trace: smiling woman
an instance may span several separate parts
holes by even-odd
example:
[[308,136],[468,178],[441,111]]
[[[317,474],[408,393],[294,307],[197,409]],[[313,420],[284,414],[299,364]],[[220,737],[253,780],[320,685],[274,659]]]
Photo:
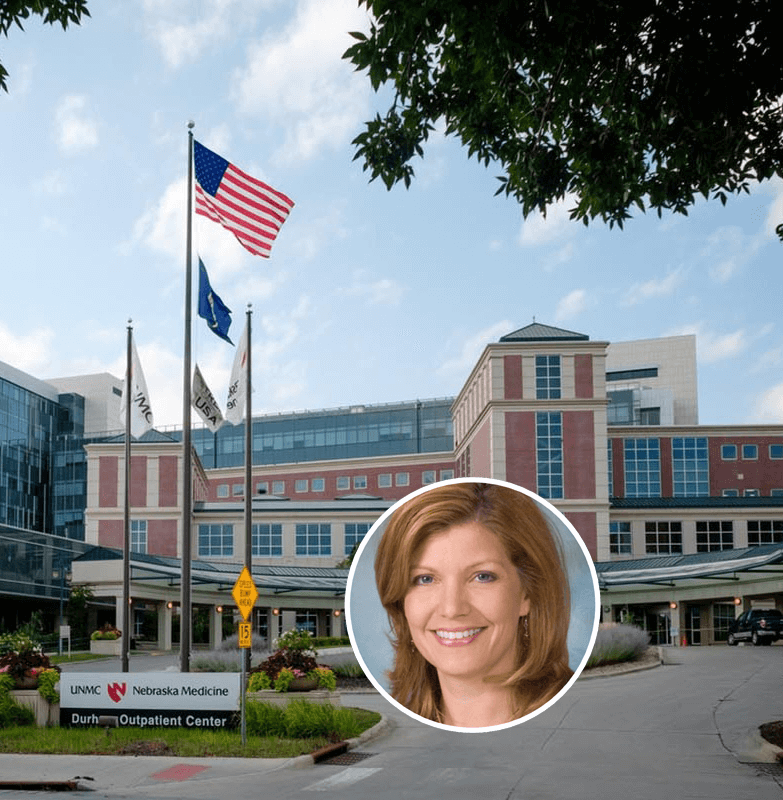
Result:
[[379,544],[375,560],[375,577],[381,602],[389,617],[394,649],[394,663],[389,675],[391,698],[420,717],[449,726],[476,729],[504,725],[527,716],[557,696],[572,677],[567,646],[570,604],[568,579],[559,545],[536,501],[523,491],[495,483],[461,481],[445,483],[407,499],[392,513]]

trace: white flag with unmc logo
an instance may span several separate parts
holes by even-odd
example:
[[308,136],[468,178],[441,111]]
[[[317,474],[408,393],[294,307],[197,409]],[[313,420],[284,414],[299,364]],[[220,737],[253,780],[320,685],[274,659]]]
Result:
[[[131,433],[133,437],[138,438],[153,427],[153,415],[145,379],[141,367],[135,344],[135,340],[131,339],[130,391],[131,403]],[[126,404],[127,400],[125,388],[128,386],[127,377],[123,393],[121,407],[121,419],[124,426],[125,423]]]
[[240,424],[244,416],[247,387],[246,370],[246,365],[248,354],[248,327],[247,322],[238,344],[230,380],[226,412],[225,416],[227,421],[234,425]]

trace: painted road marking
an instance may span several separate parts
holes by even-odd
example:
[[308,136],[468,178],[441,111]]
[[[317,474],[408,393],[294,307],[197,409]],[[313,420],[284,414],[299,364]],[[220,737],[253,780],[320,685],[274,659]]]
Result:
[[304,788],[305,791],[326,791],[334,789],[340,789],[358,782],[383,769],[379,767],[374,768],[360,767],[349,767],[309,786]]
[[185,781],[202,772],[208,769],[208,767],[196,765],[179,764],[150,776],[153,779],[160,781]]

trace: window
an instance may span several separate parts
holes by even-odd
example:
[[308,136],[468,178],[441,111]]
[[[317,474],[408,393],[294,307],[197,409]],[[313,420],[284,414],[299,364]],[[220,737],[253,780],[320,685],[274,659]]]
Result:
[[759,497],[761,492],[757,489],[752,489],[748,488],[743,490],[743,497]]
[[356,545],[364,538],[370,527],[369,523],[346,523],[345,528],[345,542],[344,551],[345,555],[350,555]]
[[631,522],[610,522],[610,553],[619,554],[632,554]]
[[658,367],[650,367],[648,368],[617,370],[606,372],[606,381],[609,382],[623,381],[644,378],[658,378]]
[[341,476],[336,478],[336,486],[338,491],[350,490],[350,477],[346,476]]
[[233,556],[233,524],[200,524],[198,528],[198,553],[200,557],[226,557]]
[[285,495],[285,481],[273,481],[272,486],[272,493],[275,495]]
[[244,496],[244,484],[233,484],[232,488],[232,492],[233,496]]
[[680,522],[645,522],[645,542],[646,552],[650,554],[665,554],[682,553],[682,531]]
[[131,520],[130,525],[130,551],[137,553],[147,553],[147,520]]
[[392,473],[386,473],[384,474],[378,474],[378,488],[390,488],[392,485]]
[[297,611],[296,616],[296,621],[295,625],[297,630],[308,630],[314,638],[317,634],[317,613],[310,611]]
[[397,473],[395,477],[395,482],[397,487],[404,486],[408,486],[410,482],[410,477],[408,472],[404,472],[400,473]]
[[299,479],[295,481],[295,492],[300,493],[308,492],[309,487],[309,483],[307,479]]
[[613,450],[612,441],[610,438],[607,442],[607,452],[608,474],[608,495],[610,498],[614,496],[613,481]]
[[546,498],[563,498],[563,459],[562,436],[562,412],[536,412],[536,419],[537,490],[540,496]]
[[331,523],[311,523],[309,524],[297,524],[295,529],[296,545],[296,555],[309,556],[331,556]]
[[748,522],[748,546],[754,546],[783,542],[783,520],[752,520]]
[[733,525],[732,521],[696,521],[696,536],[697,552],[710,552],[734,548],[733,529]]
[[658,438],[646,438],[644,439],[624,439],[625,496],[629,498],[661,497],[660,460],[660,444]]
[[269,491],[269,483],[265,481],[264,482],[260,482],[256,484],[256,494],[267,494]]
[[773,488],[770,492],[770,496],[773,497],[783,497],[783,489],[781,488]]
[[431,484],[436,482],[436,472],[433,470],[426,470],[422,472],[422,484],[424,485]]
[[561,363],[559,355],[552,355],[548,356],[540,355],[535,356],[536,376],[536,399],[560,399],[561,395]]
[[724,460],[737,460],[737,446],[734,444],[725,444],[721,446],[721,458]]
[[363,476],[354,476],[353,481],[353,485],[354,489],[367,489],[367,475]]
[[219,484],[217,487],[217,498],[229,498],[229,488],[228,484]]
[[706,437],[674,437],[672,441],[673,497],[704,497],[709,496],[709,482],[708,445]]
[[713,615],[714,641],[726,641],[728,635],[729,629],[735,618],[736,608],[734,604],[720,603],[713,604]]
[[757,460],[758,456],[758,449],[757,445],[753,444],[742,444],[742,458],[745,460]]
[[783,444],[770,444],[769,447],[769,458],[773,460],[779,460],[783,459]]
[[660,407],[653,407],[649,408],[640,408],[640,420],[639,424],[643,426],[658,426],[661,424],[660,419]]
[[311,488],[313,492],[325,492],[325,478],[313,478],[311,484]]
[[723,489],[721,493],[723,497],[739,497],[739,489]]
[[283,555],[282,536],[282,524],[268,524],[252,524],[251,539],[252,555],[260,557],[279,557]]
[[440,471],[440,481],[450,480],[454,478],[454,469],[446,469]]

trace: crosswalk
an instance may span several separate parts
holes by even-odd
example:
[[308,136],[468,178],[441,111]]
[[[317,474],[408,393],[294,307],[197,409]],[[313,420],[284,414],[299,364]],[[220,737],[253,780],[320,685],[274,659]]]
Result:
[[329,791],[337,789],[342,789],[358,782],[380,771],[382,767],[349,767],[341,771],[333,774],[308,786],[304,787],[303,791]]

